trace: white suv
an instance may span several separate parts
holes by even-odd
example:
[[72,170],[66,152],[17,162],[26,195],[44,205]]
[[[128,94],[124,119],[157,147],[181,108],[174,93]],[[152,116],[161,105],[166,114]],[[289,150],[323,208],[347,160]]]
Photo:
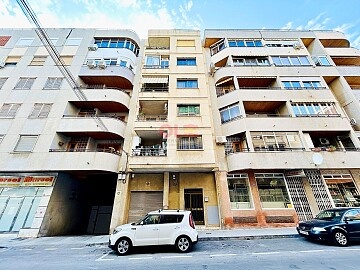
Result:
[[174,245],[179,252],[189,252],[192,248],[193,244],[197,243],[198,239],[198,233],[195,228],[195,224],[190,211],[180,210],[160,210],[149,212],[145,217],[134,223],[122,225],[115,228],[109,239],[109,247],[114,250],[120,255],[125,255],[129,253],[134,246],[167,245]]

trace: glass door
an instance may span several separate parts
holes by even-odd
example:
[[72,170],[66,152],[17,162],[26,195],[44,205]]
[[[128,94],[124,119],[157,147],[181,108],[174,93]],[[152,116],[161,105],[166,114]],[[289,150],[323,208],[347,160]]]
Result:
[[24,198],[22,197],[10,197],[6,204],[1,216],[0,217],[0,231],[7,232],[12,230],[15,221],[21,206]]

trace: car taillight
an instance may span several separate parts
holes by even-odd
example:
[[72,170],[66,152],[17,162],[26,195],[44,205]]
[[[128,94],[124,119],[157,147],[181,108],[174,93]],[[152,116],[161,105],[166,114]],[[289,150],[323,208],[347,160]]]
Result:
[[192,216],[190,213],[189,218],[189,222],[190,228],[191,226],[194,230],[195,228],[195,224]]

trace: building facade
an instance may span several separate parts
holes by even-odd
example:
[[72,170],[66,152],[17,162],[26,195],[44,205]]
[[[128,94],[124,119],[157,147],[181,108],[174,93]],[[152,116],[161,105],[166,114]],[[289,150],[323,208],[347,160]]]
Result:
[[[142,40],[134,32],[127,30],[67,29],[47,29],[47,33],[63,61],[54,61],[32,29],[1,29],[0,37],[0,233],[16,232],[21,236],[80,234],[106,234],[119,224],[135,221],[148,211],[156,209],[191,209],[197,227],[279,226],[293,225],[299,220],[309,219],[323,208],[359,205],[360,183],[360,68],[360,51],[352,47],[342,33],[329,31],[205,30],[203,39],[199,30],[150,30],[146,39]],[[72,88],[61,71],[61,67],[70,72],[80,87]]]

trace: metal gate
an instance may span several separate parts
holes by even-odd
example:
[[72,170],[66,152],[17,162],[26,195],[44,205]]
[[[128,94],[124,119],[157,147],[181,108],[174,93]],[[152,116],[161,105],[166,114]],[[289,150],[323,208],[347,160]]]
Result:
[[308,179],[315,198],[319,209],[321,211],[329,208],[334,207],[327,191],[325,184],[319,171],[317,170],[304,170],[305,174],[306,175]]
[[303,183],[301,177],[286,177],[286,181],[289,191],[293,204],[295,210],[298,216],[299,220],[309,220],[313,218],[313,214],[311,210],[310,205],[308,201]]
[[128,217],[128,222],[134,222],[138,220],[142,217],[147,213],[155,210],[162,209],[163,205],[163,192],[153,191],[146,192],[136,191],[132,191],[130,196],[130,207]]
[[196,225],[204,225],[204,217],[203,198],[203,194],[202,189],[185,189],[184,192],[185,206],[185,210],[189,210],[191,211]]

